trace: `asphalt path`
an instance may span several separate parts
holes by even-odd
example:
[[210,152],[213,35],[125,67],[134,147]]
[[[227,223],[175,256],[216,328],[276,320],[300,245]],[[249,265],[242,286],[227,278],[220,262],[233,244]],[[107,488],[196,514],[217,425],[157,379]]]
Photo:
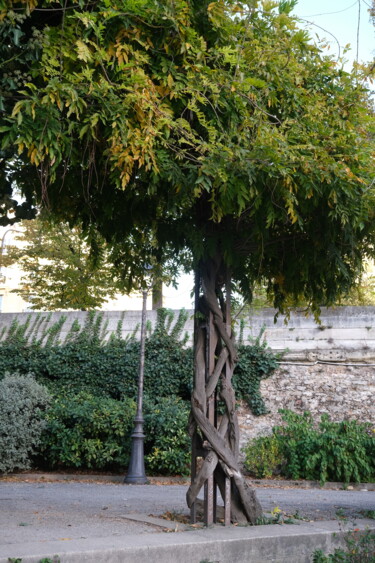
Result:
[[[188,509],[185,500],[187,485],[129,485],[110,483],[66,482],[32,482],[0,480],[0,546],[32,541],[67,540],[85,538],[147,534],[160,531],[160,527],[142,518],[146,515],[158,517],[166,514],[171,518],[178,519],[182,515],[188,515]],[[262,487],[260,484],[257,488],[257,494],[265,512],[280,513],[285,519],[289,515],[296,519],[317,520],[329,520],[344,516],[351,522],[366,515],[370,511],[375,511],[375,491],[356,490],[305,489],[289,487]]]

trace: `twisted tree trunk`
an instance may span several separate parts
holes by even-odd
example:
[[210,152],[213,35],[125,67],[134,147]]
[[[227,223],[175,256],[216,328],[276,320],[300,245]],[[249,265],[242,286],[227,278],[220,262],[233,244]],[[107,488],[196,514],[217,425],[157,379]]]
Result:
[[[235,404],[235,396],[232,384],[232,377],[237,358],[237,353],[231,328],[230,307],[230,272],[218,255],[216,258],[203,261],[196,275],[195,331],[194,371],[195,376],[189,429],[193,444],[192,463],[192,481],[187,493],[187,502],[191,510],[191,518],[194,523],[201,502],[197,495],[204,486],[204,522],[209,525],[216,521],[218,514],[216,503],[217,486],[224,501],[224,523],[237,522],[255,524],[262,511],[254,490],[249,487],[241,473],[238,462],[239,448],[239,430]],[[219,416],[217,411],[217,398],[224,404],[224,412]]]

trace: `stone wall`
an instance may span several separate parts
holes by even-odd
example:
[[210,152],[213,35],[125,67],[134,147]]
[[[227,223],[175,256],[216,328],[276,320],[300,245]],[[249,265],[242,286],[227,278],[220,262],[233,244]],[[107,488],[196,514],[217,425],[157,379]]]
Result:
[[273,425],[281,423],[281,416],[278,412],[279,409],[288,409],[301,413],[308,410],[313,414],[315,420],[319,420],[322,413],[328,413],[333,420],[353,419],[365,422],[370,422],[375,425],[375,364],[355,363],[351,364],[341,363],[334,364],[320,363],[290,363],[281,363],[280,367],[273,376],[261,382],[261,393],[269,410],[269,414],[258,417],[253,415],[242,404],[239,410],[239,419],[241,431],[241,445],[245,444],[248,439],[261,435],[269,434]]
[[[270,348],[277,351],[285,350],[280,366],[275,375],[261,383],[261,392],[271,413],[256,418],[243,407],[239,410],[243,444],[251,437],[268,433],[273,425],[280,422],[279,408],[287,408],[299,412],[309,409],[318,420],[322,413],[328,412],[334,420],[349,418],[375,423],[375,307],[342,307],[322,311],[321,324],[317,325],[312,317],[306,317],[303,311],[292,314],[288,324],[282,316],[274,322],[275,311],[269,309],[251,312],[245,320],[244,340],[256,338],[262,330]],[[58,321],[62,313],[44,313],[38,317],[36,313],[20,314],[0,313],[0,339],[14,320],[22,324],[29,318],[29,325],[41,334]],[[103,312],[103,338],[119,329],[124,338],[130,335],[141,321],[141,312]],[[63,340],[76,319],[82,326],[88,314],[84,312],[68,312],[59,338]],[[192,341],[193,319],[191,310],[185,327]],[[155,311],[148,311],[148,318],[154,325],[156,317]],[[176,319],[179,311],[175,311]]]

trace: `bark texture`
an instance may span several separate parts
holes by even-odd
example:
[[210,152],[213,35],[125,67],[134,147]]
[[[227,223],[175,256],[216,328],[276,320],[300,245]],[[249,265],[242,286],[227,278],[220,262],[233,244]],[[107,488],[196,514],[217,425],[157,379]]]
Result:
[[[237,522],[254,524],[263,513],[254,490],[248,486],[240,470],[238,461],[239,451],[239,430],[235,404],[235,396],[232,384],[232,377],[237,358],[237,352],[231,327],[230,308],[230,274],[220,257],[203,261],[196,276],[195,333],[194,371],[195,375],[189,428],[193,444],[192,481],[187,493],[187,502],[192,514],[192,520],[195,521],[197,509],[200,504],[198,494],[204,487],[204,516],[206,525],[216,521],[216,492],[218,487],[224,502],[225,524]],[[217,407],[217,398],[224,406],[224,413],[218,416]]]

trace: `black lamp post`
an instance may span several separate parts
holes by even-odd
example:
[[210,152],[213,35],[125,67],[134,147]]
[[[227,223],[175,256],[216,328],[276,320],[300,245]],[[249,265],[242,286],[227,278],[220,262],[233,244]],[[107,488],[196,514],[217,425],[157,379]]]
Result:
[[123,483],[132,484],[144,484],[149,483],[145,474],[144,457],[144,440],[145,436],[143,430],[143,426],[144,420],[142,412],[143,398],[144,369],[145,353],[146,323],[147,300],[148,290],[144,289],[142,293],[143,295],[141,328],[140,351],[140,357],[138,383],[137,404],[137,408],[136,415],[134,419],[134,429],[131,436],[132,440],[131,453],[129,465],[127,474]]

